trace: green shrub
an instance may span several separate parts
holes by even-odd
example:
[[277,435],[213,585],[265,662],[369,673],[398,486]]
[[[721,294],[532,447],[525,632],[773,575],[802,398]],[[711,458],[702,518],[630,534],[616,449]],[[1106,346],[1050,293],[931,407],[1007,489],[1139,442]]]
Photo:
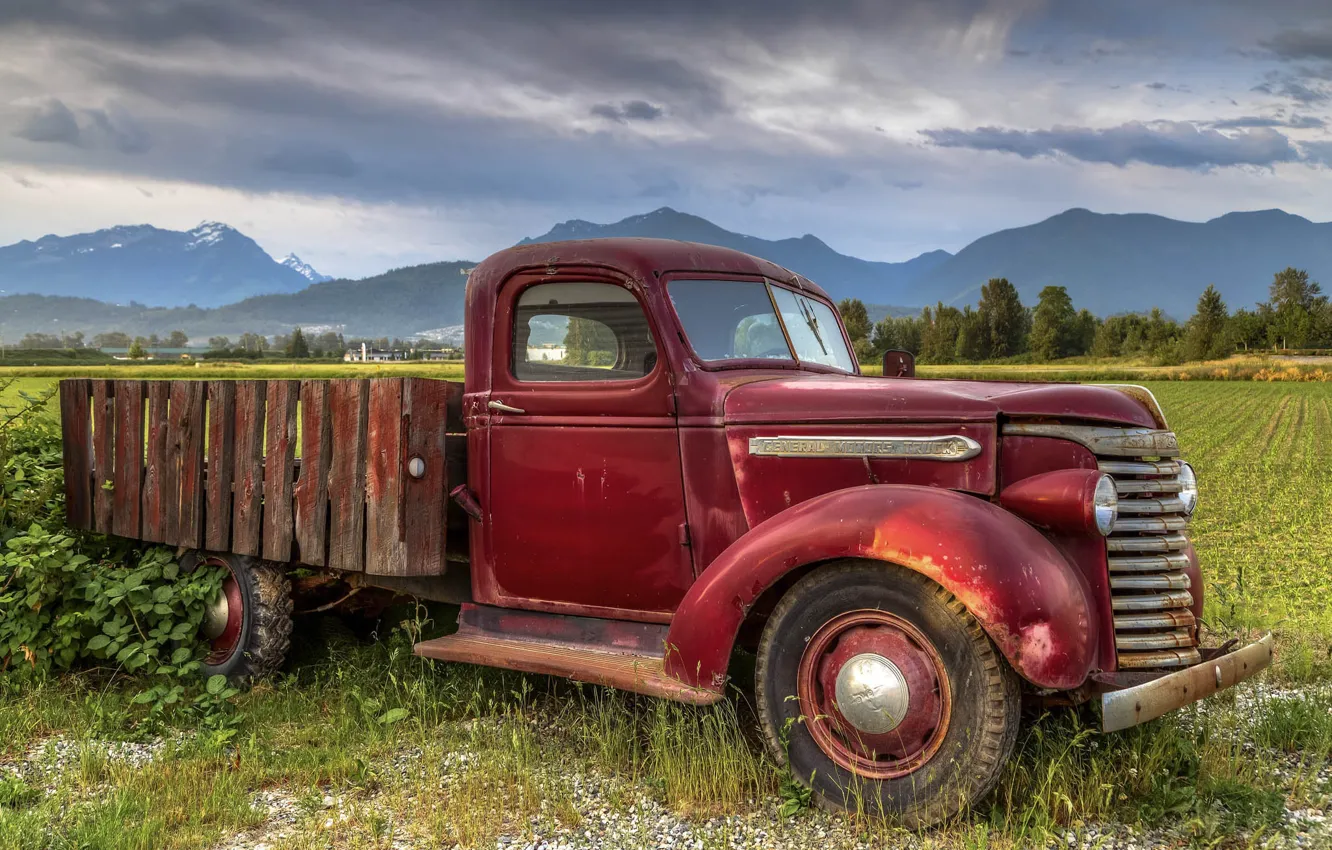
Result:
[[198,633],[208,605],[220,590],[224,572],[218,568],[201,568],[183,575],[171,550],[163,547],[144,547],[69,530],[65,525],[60,436],[56,420],[45,409],[50,394],[40,397],[25,396],[16,410],[0,412],[0,468],[4,468],[0,492],[0,671],[11,677],[43,677],[52,672],[97,665],[158,678],[145,692],[158,709],[178,702],[186,689],[177,683],[198,672],[202,648]]

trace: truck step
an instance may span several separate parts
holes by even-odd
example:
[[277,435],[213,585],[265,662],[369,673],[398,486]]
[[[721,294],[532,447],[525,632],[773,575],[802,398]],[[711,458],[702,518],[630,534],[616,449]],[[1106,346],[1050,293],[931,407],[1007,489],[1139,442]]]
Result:
[[663,667],[665,626],[511,610],[464,604],[457,633],[416,644],[414,654],[431,659],[467,663],[559,676],[692,704],[709,704],[719,700],[721,693],[692,687],[668,675]]

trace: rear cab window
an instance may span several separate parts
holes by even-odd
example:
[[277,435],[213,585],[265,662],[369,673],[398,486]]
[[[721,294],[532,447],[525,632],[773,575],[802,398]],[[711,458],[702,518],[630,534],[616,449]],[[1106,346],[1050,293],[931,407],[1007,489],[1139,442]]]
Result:
[[634,295],[623,287],[603,282],[559,282],[536,284],[522,291],[516,305],[511,358],[513,377],[522,382],[582,382],[635,380],[651,374],[657,362],[657,351],[646,316]]

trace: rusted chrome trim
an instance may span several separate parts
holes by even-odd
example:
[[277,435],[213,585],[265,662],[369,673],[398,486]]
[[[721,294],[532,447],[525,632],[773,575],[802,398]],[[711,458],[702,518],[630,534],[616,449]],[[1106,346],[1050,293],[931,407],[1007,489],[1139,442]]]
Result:
[[1163,553],[1175,550],[1183,550],[1188,544],[1188,540],[1181,532],[1148,537],[1136,537],[1106,538],[1108,552],[1146,552]]
[[1118,731],[1153,719],[1252,677],[1271,664],[1273,637],[1269,634],[1260,640],[1243,648],[1189,668],[1140,685],[1103,694],[1101,698],[1101,727],[1104,732]]
[[[1174,531],[1181,531],[1187,527],[1188,521],[1186,517],[1173,515],[1160,516],[1121,518],[1114,523],[1112,533],[1133,532],[1143,532],[1162,533]],[[1120,502],[1121,508],[1124,503]]]
[[749,438],[748,452],[753,456],[794,457],[840,457],[901,458],[947,461],[963,461],[979,455],[982,450],[981,445],[975,440],[963,435],[940,435],[923,437],[785,436]]
[[1019,423],[1006,424],[1002,432],[1006,435],[1041,436],[1071,440],[1085,446],[1095,454],[1102,456],[1143,457],[1177,457],[1180,452],[1175,434],[1171,431],[1140,428],[1122,428],[1070,425],[1054,423]]
[[1111,575],[1110,580],[1111,590],[1186,590],[1191,588],[1191,579],[1186,573],[1155,573],[1153,574],[1131,574]]
[[1200,652],[1194,647],[1179,649],[1167,649],[1152,651],[1131,652],[1127,651],[1118,653],[1118,665],[1121,670],[1130,669],[1149,669],[1190,667],[1203,661]]
[[1122,461],[1102,460],[1097,463],[1100,471],[1114,476],[1127,475],[1144,475],[1177,476],[1181,470],[1180,462],[1173,461]]
[[1193,637],[1190,631],[1178,631],[1117,634],[1115,639],[1116,649],[1126,651],[1189,648],[1193,647]]
[[1189,608],[1193,603],[1192,595],[1186,590],[1179,590],[1153,594],[1149,594],[1137,596],[1112,596],[1112,606],[1114,611],[1152,611],[1176,608]]
[[1186,511],[1182,499],[1171,497],[1164,498],[1137,498],[1120,500],[1118,504],[1119,513],[1155,515],[1164,514],[1182,514]]
[[1111,573],[1166,572],[1183,570],[1189,566],[1189,559],[1187,555],[1181,552],[1169,552],[1164,554],[1133,556],[1112,556],[1108,558],[1108,566]]
[[1157,494],[1170,494],[1182,492],[1183,484],[1176,478],[1157,478],[1155,479],[1116,479],[1116,487],[1118,495]]
[[1175,609],[1157,612],[1120,614],[1114,616],[1113,621],[1116,630],[1148,629],[1157,628],[1181,628],[1190,627],[1196,625],[1196,620],[1192,612],[1187,609]]

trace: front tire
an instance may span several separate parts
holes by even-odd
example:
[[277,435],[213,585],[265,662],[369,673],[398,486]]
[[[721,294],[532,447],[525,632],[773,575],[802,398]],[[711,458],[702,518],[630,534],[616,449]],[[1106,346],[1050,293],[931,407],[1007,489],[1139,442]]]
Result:
[[864,561],[843,561],[821,567],[795,584],[782,598],[766,624],[759,647],[755,680],[758,710],[771,753],[826,807],[893,816],[910,829],[928,827],[961,812],[991,792],[1013,749],[1020,721],[1020,681],[972,616],[956,598],[928,578],[897,565]]
[[229,573],[224,580],[221,597],[210,609],[202,628],[202,636],[208,643],[208,651],[203,663],[204,676],[224,675],[232,685],[243,687],[276,674],[283,664],[290,646],[293,605],[290,582],[280,565],[240,555],[225,553],[190,552],[182,561],[183,567],[206,564],[224,567]]

